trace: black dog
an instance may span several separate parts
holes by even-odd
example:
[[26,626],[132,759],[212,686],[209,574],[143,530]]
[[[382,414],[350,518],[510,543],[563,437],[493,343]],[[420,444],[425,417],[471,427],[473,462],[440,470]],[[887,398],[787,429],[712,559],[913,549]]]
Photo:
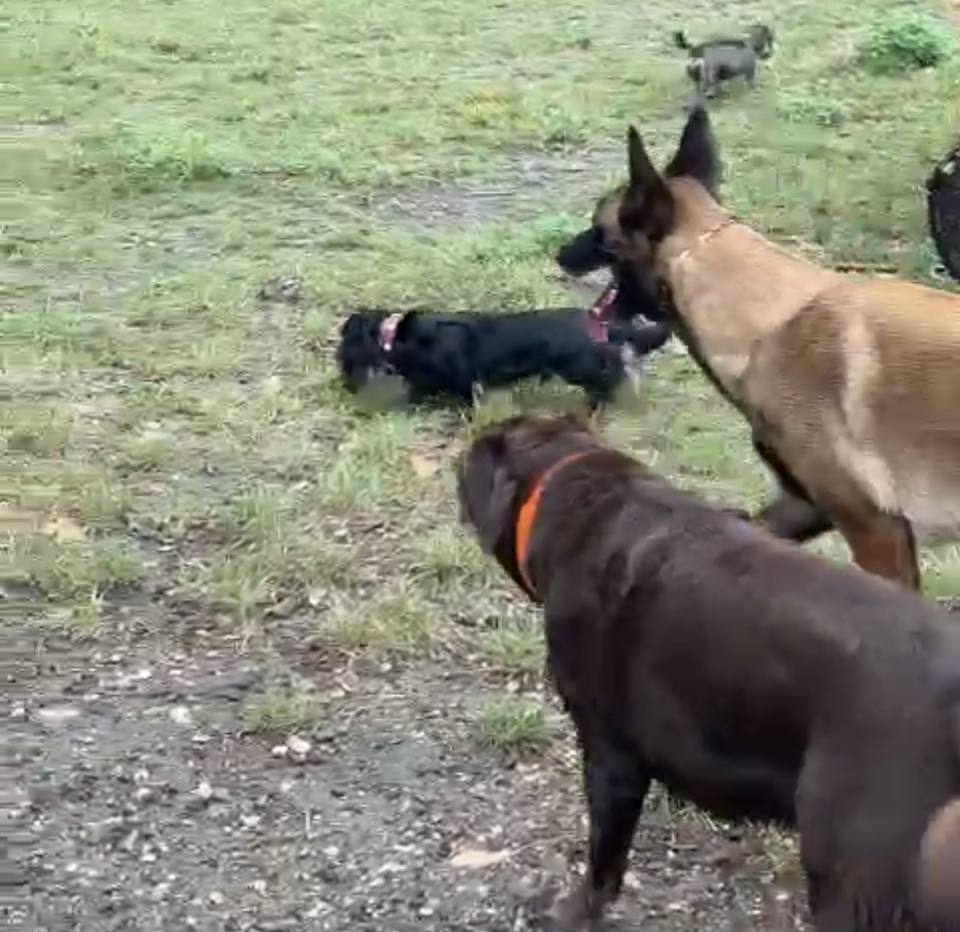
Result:
[[[591,412],[611,401],[632,363],[662,346],[672,334],[653,298],[632,275],[614,276],[614,281],[590,310],[564,308],[514,312],[478,312],[436,313],[423,311],[391,312],[381,309],[362,309],[350,314],[343,326],[337,354],[343,384],[351,393],[359,391],[374,373],[398,374],[406,384],[409,402],[446,397],[469,406],[477,390],[506,386],[534,376],[544,381],[556,376],[585,390]],[[634,324],[629,319],[640,314],[661,320]]]
[[677,47],[688,52],[690,60],[687,66],[687,75],[697,84],[698,90],[706,96],[712,96],[721,83],[742,76],[752,88],[755,84],[758,59],[767,59],[772,55],[774,38],[773,29],[763,24],[755,24],[749,28],[744,37],[717,37],[694,45],[690,44],[682,31],[674,33],[674,42]]

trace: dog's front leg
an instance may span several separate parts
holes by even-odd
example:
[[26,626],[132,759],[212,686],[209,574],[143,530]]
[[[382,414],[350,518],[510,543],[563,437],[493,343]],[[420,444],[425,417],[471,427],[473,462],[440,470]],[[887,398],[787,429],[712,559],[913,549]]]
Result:
[[700,91],[705,98],[711,98],[715,97],[719,78],[716,68],[704,58],[700,73],[701,79]]
[[803,544],[833,529],[833,522],[821,507],[782,489],[779,495],[753,515],[751,521],[763,527],[775,536],[799,544]]
[[762,432],[755,430],[752,438],[755,452],[776,478],[780,491],[777,497],[762,508],[752,519],[776,536],[800,544],[805,543],[833,529],[834,523],[825,510],[814,502],[773,445],[764,438]]
[[581,751],[585,794],[588,806],[589,844],[586,876],[576,889],[551,908],[544,928],[558,932],[587,932],[602,929],[605,909],[620,896],[630,848],[651,780],[639,762],[616,746],[607,736],[592,733],[593,726],[586,727],[578,722],[579,716],[572,710]]

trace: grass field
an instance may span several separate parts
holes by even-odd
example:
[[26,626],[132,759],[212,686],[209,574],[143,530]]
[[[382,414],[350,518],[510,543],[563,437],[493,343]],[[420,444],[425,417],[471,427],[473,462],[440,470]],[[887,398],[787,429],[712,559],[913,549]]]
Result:
[[[95,640],[122,626],[157,634],[188,651],[226,643],[238,658],[258,658],[273,674],[268,685],[244,704],[244,719],[252,730],[303,729],[323,714],[322,696],[288,675],[291,667],[321,674],[349,662],[415,666],[430,657],[505,688],[476,711],[476,735],[497,745],[536,748],[549,741],[549,716],[523,692],[539,675],[542,656],[536,616],[457,528],[450,464],[469,426],[443,411],[370,414],[341,394],[331,357],[339,323],[352,305],[522,308],[571,300],[553,276],[552,251],[623,169],[625,126],[633,120],[663,157],[675,143],[689,86],[669,35],[680,26],[696,36],[763,17],[776,25],[778,45],[754,92],[733,90],[711,107],[725,163],[725,196],[738,215],[783,242],[835,261],[889,266],[923,281],[935,261],[926,237],[922,182],[957,130],[957,59],[935,68],[874,74],[859,59],[870,29],[893,14],[884,0],[834,7],[803,0],[714,6],[530,0],[418,2],[141,0],[6,0],[0,178],[14,187],[2,225],[0,517],[9,529],[3,603],[11,617],[29,615],[34,632]],[[607,434],[683,484],[724,500],[758,504],[769,483],[745,442],[745,431],[685,357],[665,352],[650,364],[643,397],[611,418]],[[552,388],[488,398],[480,415],[488,419],[519,404],[559,408],[581,404],[578,392]],[[948,548],[925,555],[928,586],[937,594],[960,594],[960,557]]]

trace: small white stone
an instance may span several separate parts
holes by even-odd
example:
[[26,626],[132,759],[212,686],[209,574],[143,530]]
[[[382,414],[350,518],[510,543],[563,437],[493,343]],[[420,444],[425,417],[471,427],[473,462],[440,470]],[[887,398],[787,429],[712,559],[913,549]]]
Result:
[[193,719],[192,714],[189,708],[182,705],[172,707],[169,711],[169,718],[175,724],[183,726],[188,726],[193,724]]
[[80,717],[81,713],[76,707],[68,706],[52,706],[50,707],[38,709],[35,714],[37,719],[43,724],[55,727],[66,724]]
[[310,742],[296,735],[292,735],[285,744],[291,753],[298,757],[305,757],[310,752],[312,745]]

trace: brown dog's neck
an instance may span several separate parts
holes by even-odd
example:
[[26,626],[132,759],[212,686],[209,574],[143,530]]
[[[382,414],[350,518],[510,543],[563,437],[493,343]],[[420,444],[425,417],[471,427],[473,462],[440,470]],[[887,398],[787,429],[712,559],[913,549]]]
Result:
[[699,183],[684,177],[669,180],[676,210],[674,228],[659,247],[657,262],[659,275],[668,283],[677,312],[696,340],[707,364],[727,390],[735,394],[756,344],[800,311],[810,300],[836,278],[836,274],[787,252],[732,216]]
[[527,559],[533,527],[536,519],[541,496],[548,482],[565,467],[591,455],[602,452],[601,448],[576,450],[561,457],[553,463],[535,479],[528,493],[524,498],[517,513],[514,535],[514,562],[524,588],[533,600],[537,600],[536,589],[527,569]]

